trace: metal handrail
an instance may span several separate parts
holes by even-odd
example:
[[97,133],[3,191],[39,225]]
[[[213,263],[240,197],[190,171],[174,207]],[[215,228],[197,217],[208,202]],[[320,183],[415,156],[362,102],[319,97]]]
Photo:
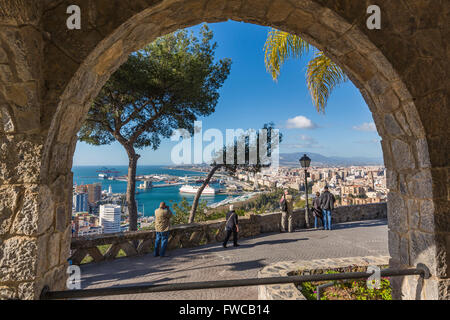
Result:
[[[45,287],[42,292],[40,298],[45,300],[54,299],[84,298],[100,296],[108,296],[130,294],[152,293],[159,292],[207,289],[227,288],[232,287],[253,286],[309,282],[333,280],[361,279],[368,278],[374,274],[374,272],[349,272],[347,273],[324,274],[293,276],[241,279],[183,283],[150,285],[140,285],[117,287],[60,291],[49,291],[49,287]],[[429,273],[426,268],[417,266],[416,268],[402,269],[384,269],[380,271],[380,277],[419,275],[424,278],[429,278]]]

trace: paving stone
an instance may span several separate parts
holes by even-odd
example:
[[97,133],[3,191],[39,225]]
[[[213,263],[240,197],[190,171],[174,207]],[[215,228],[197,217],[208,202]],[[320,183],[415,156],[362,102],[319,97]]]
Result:
[[[238,248],[222,248],[220,243],[193,248],[177,249],[170,252],[171,256],[165,259],[155,258],[151,254],[82,266],[82,288],[87,289],[136,284],[154,284],[253,278],[257,277],[260,270],[269,265],[272,272],[265,269],[261,276],[267,277],[280,274],[280,269],[291,271],[297,260],[304,260],[307,268],[322,267],[325,262],[333,263],[335,258],[375,256],[388,256],[387,220],[371,220],[367,221],[337,224],[333,231],[317,230],[298,230],[292,233],[271,233],[241,240]],[[220,299],[227,300],[239,300],[258,299],[258,286],[220,289],[167,292],[106,297],[109,299],[134,299],[175,300],[179,299],[208,300]],[[278,299],[293,299],[296,297],[279,295]],[[290,286],[276,285],[285,291]],[[313,261],[318,259],[324,259],[319,262]]]

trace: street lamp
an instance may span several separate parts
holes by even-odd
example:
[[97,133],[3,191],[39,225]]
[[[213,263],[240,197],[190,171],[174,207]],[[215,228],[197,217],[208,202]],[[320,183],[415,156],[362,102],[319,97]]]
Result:
[[305,153],[304,155],[299,161],[301,165],[302,169],[303,167],[305,171],[305,192],[306,202],[305,215],[305,219],[306,227],[308,228],[310,227],[309,220],[309,213],[308,194],[308,189],[307,180],[308,174],[307,169],[309,168],[311,161],[311,160]]

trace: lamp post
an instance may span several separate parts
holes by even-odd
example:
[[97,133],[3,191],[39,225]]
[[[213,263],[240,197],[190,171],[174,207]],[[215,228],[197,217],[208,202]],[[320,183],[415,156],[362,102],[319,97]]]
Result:
[[305,174],[305,192],[306,202],[305,215],[305,219],[306,227],[308,228],[310,227],[309,220],[309,212],[308,195],[308,191],[307,178],[308,174],[307,169],[309,168],[311,161],[311,160],[305,153],[304,155],[299,161],[301,165],[302,168],[304,168]]

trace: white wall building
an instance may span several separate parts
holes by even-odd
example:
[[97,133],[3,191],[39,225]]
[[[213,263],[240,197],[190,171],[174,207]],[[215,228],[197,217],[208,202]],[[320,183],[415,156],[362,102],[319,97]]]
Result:
[[120,232],[121,214],[121,206],[119,205],[106,204],[100,206],[100,224],[103,228],[103,233],[113,233]]

